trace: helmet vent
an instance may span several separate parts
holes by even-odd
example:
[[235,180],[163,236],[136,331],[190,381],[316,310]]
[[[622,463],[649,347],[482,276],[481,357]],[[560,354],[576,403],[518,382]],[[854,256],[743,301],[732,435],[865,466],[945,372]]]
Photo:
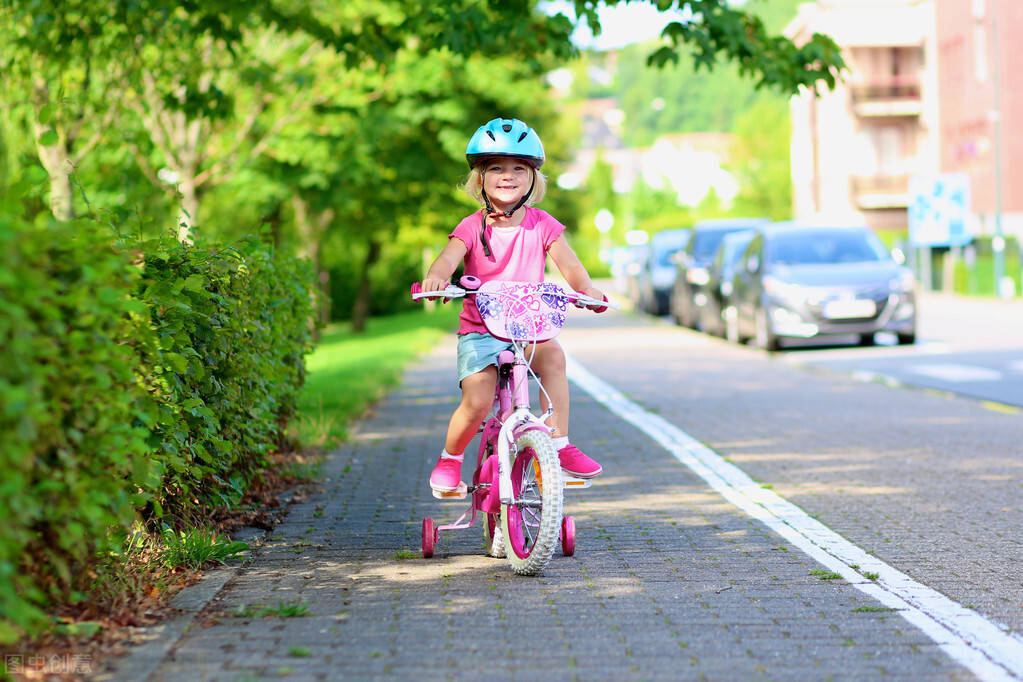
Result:
[[526,131],[521,133],[521,134],[518,138],[517,142],[522,142],[523,139],[528,135],[528,131]]
[[488,130],[487,129],[486,133],[492,140],[496,141],[496,137],[494,135],[492,131]]
[[502,125],[502,128],[505,133],[509,133],[512,129],[512,125],[507,123]]

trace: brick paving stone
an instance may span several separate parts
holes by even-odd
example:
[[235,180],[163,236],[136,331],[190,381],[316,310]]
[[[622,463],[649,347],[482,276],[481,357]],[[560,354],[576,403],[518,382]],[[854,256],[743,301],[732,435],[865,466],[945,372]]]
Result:
[[[577,389],[572,399],[573,441],[604,464],[605,472],[590,489],[566,493],[566,510],[577,522],[577,555],[555,555],[543,577],[517,577],[505,561],[483,556],[481,528],[443,533],[432,560],[419,557],[419,524],[424,516],[452,522],[464,507],[432,498],[427,481],[458,393],[451,381],[453,344],[445,343],[408,368],[403,384],[378,404],[345,444],[324,463],[322,490],[294,504],[284,523],[249,558],[156,669],[151,680],[338,679],[422,680],[507,679],[735,680],[972,679],[971,675],[894,612],[854,612],[872,601],[847,582],[821,580],[812,574],[820,566],[723,501],[661,448]],[[861,513],[859,495],[887,496],[909,484],[865,472],[878,461],[859,437],[854,481],[841,465],[851,450],[834,437],[822,449],[812,430],[796,420],[801,404],[792,405],[792,423],[766,422],[756,415],[739,417],[736,395],[796,381],[756,353],[714,346],[711,353],[681,333],[652,326],[641,358],[630,348],[620,362],[600,364],[600,370],[624,390],[736,459],[745,457],[760,479],[793,486],[799,499],[833,521],[844,517],[856,536],[879,529],[900,542],[907,524],[902,516],[881,527],[882,512]],[[629,325],[644,324],[633,318],[606,316],[619,329],[606,335],[566,334],[565,346],[594,371]],[[245,607],[271,607],[290,601],[307,606],[305,616],[238,616]],[[669,365],[682,383],[671,402],[662,388]],[[847,396],[875,387],[841,383],[838,388],[821,387]],[[826,498],[844,502],[850,510],[845,516],[821,508]],[[977,575],[967,561],[948,559],[958,570]],[[922,561],[927,554],[910,547],[906,556]],[[833,380],[818,374],[807,380],[825,384]],[[935,514],[920,507],[926,526]],[[717,381],[703,364],[716,365]]]

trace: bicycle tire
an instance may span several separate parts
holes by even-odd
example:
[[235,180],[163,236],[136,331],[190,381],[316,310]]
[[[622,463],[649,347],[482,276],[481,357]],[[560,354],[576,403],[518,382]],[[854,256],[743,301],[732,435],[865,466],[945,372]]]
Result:
[[503,531],[499,514],[492,514],[484,513],[483,522],[485,549],[487,555],[496,558],[505,558],[506,554]]
[[506,556],[514,571],[521,575],[539,575],[548,564],[559,541],[563,495],[560,461],[549,435],[538,430],[529,430],[516,437],[511,464],[513,497],[517,500],[530,500],[535,506],[501,504],[501,520]]

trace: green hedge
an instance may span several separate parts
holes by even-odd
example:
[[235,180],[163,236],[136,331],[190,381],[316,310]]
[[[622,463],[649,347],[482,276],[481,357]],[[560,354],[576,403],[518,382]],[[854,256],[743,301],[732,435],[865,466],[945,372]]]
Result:
[[0,345],[3,349],[0,380],[0,519],[0,644],[37,632],[47,624],[43,608],[53,601],[73,601],[99,551],[108,546],[140,515],[152,521],[185,523],[211,507],[235,502],[266,465],[266,456],[278,447],[304,377],[304,357],[311,345],[312,273],[301,261],[277,256],[254,239],[228,247],[187,247],[173,242],[115,247],[112,232],[88,221],[37,227],[3,215],[14,213],[0,201]]
[[66,598],[79,568],[105,540],[110,528],[126,524],[133,516],[131,478],[148,480],[149,472],[145,430],[137,427],[135,416],[142,393],[138,387],[138,358],[121,340],[125,335],[130,311],[140,307],[130,298],[137,276],[108,242],[90,236],[91,226],[77,234],[80,224],[38,230],[0,215],[0,346],[3,356],[0,371],[0,583],[0,643],[17,639],[17,626],[31,632],[46,623],[40,606],[50,598]]
[[284,424],[293,411],[304,376],[304,356],[311,346],[311,269],[295,259],[274,258],[258,241],[248,240],[232,247],[200,248],[171,244],[147,251],[138,295],[151,309],[147,323],[136,330],[133,341],[147,370],[142,379],[151,399],[144,412],[155,464],[162,477],[161,489],[153,491],[149,512],[182,518],[205,508],[236,502],[266,463],[264,456],[279,446]]

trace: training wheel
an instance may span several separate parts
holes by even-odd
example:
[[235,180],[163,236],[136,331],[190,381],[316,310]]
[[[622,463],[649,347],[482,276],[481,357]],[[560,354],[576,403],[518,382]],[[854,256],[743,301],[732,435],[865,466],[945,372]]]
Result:
[[430,558],[433,556],[436,533],[432,518],[427,517],[423,519],[421,536],[422,554],[424,558]]
[[575,526],[574,519],[570,516],[563,516],[561,526],[561,543],[564,556],[572,556],[575,551]]

